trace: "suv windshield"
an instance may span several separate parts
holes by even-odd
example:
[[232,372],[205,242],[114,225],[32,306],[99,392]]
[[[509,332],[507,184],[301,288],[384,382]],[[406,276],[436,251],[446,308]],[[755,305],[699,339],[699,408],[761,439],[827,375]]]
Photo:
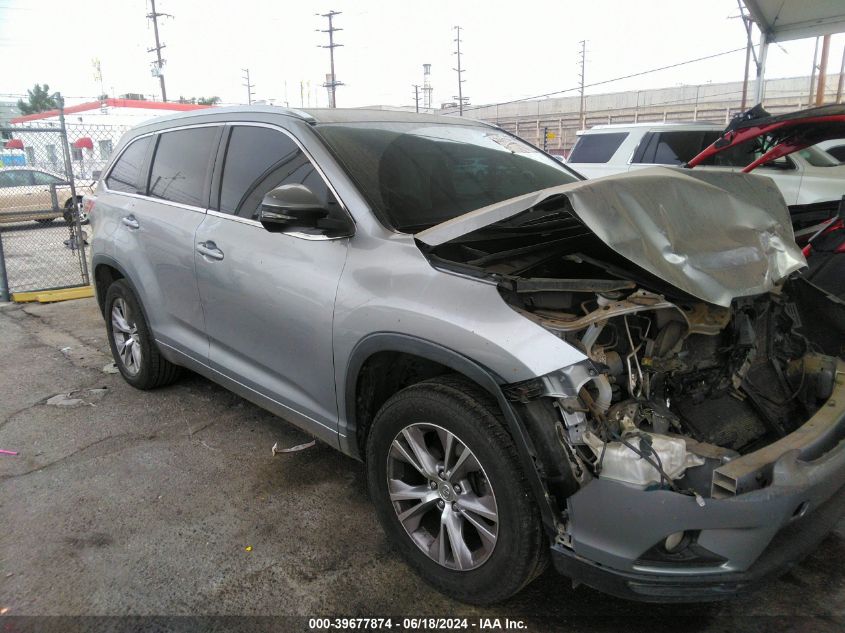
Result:
[[391,228],[404,232],[417,232],[479,208],[531,192],[577,181],[576,177],[560,163],[531,146],[497,129],[480,125],[443,124],[434,122],[368,122],[317,125],[317,131],[337,156],[382,221]]

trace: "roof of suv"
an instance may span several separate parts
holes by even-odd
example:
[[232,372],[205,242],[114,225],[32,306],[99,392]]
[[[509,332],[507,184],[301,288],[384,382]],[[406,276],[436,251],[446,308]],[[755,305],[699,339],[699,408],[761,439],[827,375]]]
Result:
[[723,130],[724,126],[716,123],[697,121],[678,121],[664,122],[659,121],[655,122],[622,123],[614,124],[601,124],[593,126],[587,130],[578,133],[583,134],[595,131],[611,131],[626,130],[661,128],[688,129],[697,130]]
[[260,106],[238,106],[216,107],[156,117],[142,123],[138,127],[160,124],[167,121],[215,119],[220,115],[269,114],[290,117],[313,123],[394,122],[425,122],[456,125],[490,125],[481,121],[438,114],[420,114],[405,111],[358,108],[332,109],[327,108],[317,109],[296,109],[262,105]]

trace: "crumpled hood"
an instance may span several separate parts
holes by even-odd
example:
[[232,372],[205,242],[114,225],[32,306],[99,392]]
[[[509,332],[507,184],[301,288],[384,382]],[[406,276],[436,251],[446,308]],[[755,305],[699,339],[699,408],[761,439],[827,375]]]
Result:
[[416,234],[416,239],[431,247],[439,245],[518,214],[553,196],[564,195],[579,219],[602,241],[628,260],[689,294],[711,303],[727,307],[734,298],[764,293],[771,290],[776,282],[806,265],[806,260],[795,243],[788,210],[778,189],[769,178],[749,174],[700,171],[677,168],[655,167],[597,179],[578,182],[525,195],[474,211]]

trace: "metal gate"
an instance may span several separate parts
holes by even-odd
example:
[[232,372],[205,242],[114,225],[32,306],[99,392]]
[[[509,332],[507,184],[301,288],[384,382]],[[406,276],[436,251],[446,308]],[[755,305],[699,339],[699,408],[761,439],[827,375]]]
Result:
[[3,138],[3,149],[0,153],[0,273],[0,300],[8,300],[16,293],[82,286],[90,283],[86,252],[88,233],[84,224],[88,221],[81,204],[83,195],[91,191],[96,174],[79,170],[72,158],[78,148],[74,143],[72,154],[63,110],[59,109],[58,117],[47,114],[20,127],[0,128],[0,134]]

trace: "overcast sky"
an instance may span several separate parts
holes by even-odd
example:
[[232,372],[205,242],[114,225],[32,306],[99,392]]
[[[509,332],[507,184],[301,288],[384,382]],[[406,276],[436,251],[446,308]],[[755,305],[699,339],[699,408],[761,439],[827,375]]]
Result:
[[[315,32],[327,23],[315,14],[337,9],[337,41],[345,46],[336,50],[336,76],[347,85],[338,88],[338,106],[412,105],[413,83],[422,83],[422,63],[432,63],[433,102],[451,101],[456,88],[453,26],[461,24],[465,95],[475,104],[499,102],[577,86],[579,40],[587,39],[587,84],[745,46],[745,35],[735,0],[521,0],[517,1],[435,0],[326,0],[321,2],[177,0],[157,0],[157,10],[175,16],[161,19],[168,98],[218,95],[225,102],[246,102],[241,69],[249,67],[257,98],[300,106],[300,82],[305,82],[305,105],[315,105],[326,106],[326,90],[320,87],[328,70],[327,34]],[[48,83],[52,90],[60,90],[73,102],[100,94],[91,59],[100,58],[105,91],[112,96],[135,91],[159,98],[158,82],[150,73],[154,32],[146,17],[150,0],[0,0],[0,98],[22,94],[36,82]],[[737,53],[591,89],[595,93],[742,79],[744,52]],[[803,40],[769,48],[768,77],[784,77],[810,74],[815,40]],[[828,72],[838,72],[845,44],[845,34],[833,36]]]

